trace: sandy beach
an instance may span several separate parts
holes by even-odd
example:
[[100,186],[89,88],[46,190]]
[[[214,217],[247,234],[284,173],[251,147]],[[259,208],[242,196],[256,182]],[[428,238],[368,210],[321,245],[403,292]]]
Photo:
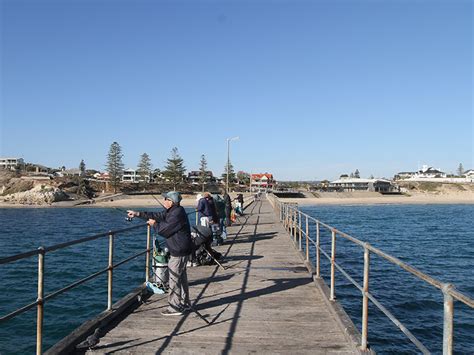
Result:
[[[280,199],[285,202],[297,203],[301,205],[360,205],[383,204],[474,204],[474,192],[470,191],[464,191],[462,192],[452,192],[440,194],[428,193],[418,193],[410,195],[386,195],[374,196],[374,194],[368,194],[365,197],[363,193],[358,193],[357,196],[340,196],[336,194],[332,197],[325,196],[319,198],[315,197],[303,198],[288,198]],[[110,201],[103,201],[90,204],[80,205],[80,207],[117,207],[124,208],[147,207],[154,208],[160,205],[152,196],[132,196],[122,195]],[[37,206],[31,205],[24,205],[7,203],[0,201],[0,208],[33,208],[56,207],[72,207],[71,203],[67,204],[63,203],[54,203],[51,205],[41,205]],[[197,203],[195,195],[184,195],[181,204],[185,207],[195,207]],[[250,194],[245,194],[246,199],[250,197]]]

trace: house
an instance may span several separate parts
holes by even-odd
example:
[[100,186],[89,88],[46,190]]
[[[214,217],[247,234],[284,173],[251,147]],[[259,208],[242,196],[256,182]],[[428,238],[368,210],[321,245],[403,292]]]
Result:
[[353,191],[362,191],[385,192],[390,192],[394,190],[394,186],[392,185],[391,181],[383,179],[374,179],[352,178],[343,178],[330,182],[329,188],[333,190],[352,192]]
[[421,170],[417,171],[413,176],[413,178],[446,178],[447,174],[439,170],[434,168],[427,165],[423,165]]
[[0,169],[12,170],[21,169],[25,164],[23,158],[4,157],[0,157]]
[[267,191],[272,190],[276,182],[274,179],[272,174],[268,173],[259,173],[255,174],[251,174],[250,177],[250,190],[251,192],[260,191]]
[[461,175],[467,178],[474,178],[474,169],[471,169],[466,171]]
[[415,172],[399,172],[394,176],[394,180],[397,180],[408,179],[414,176],[415,174]]
[[140,172],[134,169],[124,169],[121,180],[122,182],[126,182],[137,183],[147,181],[145,182],[150,182],[151,179],[150,176],[146,176],[143,178],[140,174]]
[[60,172],[64,175],[62,176],[81,176],[81,170],[78,168],[72,168],[70,169],[65,169]]
[[103,181],[110,180],[110,178],[109,173],[106,172],[102,173],[98,172],[94,174],[93,173],[93,178],[99,180]]
[[[199,185],[200,183],[200,179],[202,174],[201,171],[190,171],[187,178],[188,182],[189,182],[194,185]],[[207,181],[208,183],[217,181],[213,175],[212,171],[206,171],[205,173],[207,177]]]

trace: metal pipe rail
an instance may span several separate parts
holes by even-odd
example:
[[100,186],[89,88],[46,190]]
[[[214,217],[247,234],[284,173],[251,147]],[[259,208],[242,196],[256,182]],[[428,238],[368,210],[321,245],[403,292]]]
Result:
[[[149,281],[150,269],[151,237],[151,227],[144,223],[131,227],[102,233],[87,237],[81,238],[67,242],[53,245],[49,247],[40,247],[36,250],[33,250],[0,259],[0,265],[9,263],[38,255],[38,297],[36,301],[19,308],[4,316],[0,316],[0,323],[7,321],[37,306],[37,315],[36,354],[42,354],[44,307],[45,302],[103,274],[108,273],[107,311],[112,311],[113,271],[114,269],[146,253],[145,278],[145,282]],[[71,246],[106,237],[108,237],[109,241],[108,266],[107,267],[89,275],[45,296],[44,293],[44,260],[47,253],[66,248]],[[147,232],[146,249],[114,264],[113,258],[114,244],[114,239],[118,234],[145,227],[143,226],[147,226]]]
[[[374,247],[369,244],[351,236],[300,211],[297,204],[285,203],[273,196],[267,196],[281,222],[298,248],[302,253],[302,238],[304,237],[306,246],[305,253],[306,260],[309,264],[309,246],[310,242],[315,248],[315,278],[321,278],[320,269],[320,256],[321,252],[330,262],[330,300],[335,301],[335,269],[339,270],[353,285],[361,291],[363,298],[361,344],[361,350],[367,350],[368,344],[368,304],[369,300],[387,316],[409,339],[423,354],[431,353],[404,325],[369,292],[370,253],[375,254],[408,272],[417,278],[441,290],[444,298],[443,354],[453,354],[453,326],[454,310],[453,299],[457,300],[474,309],[474,300],[458,291],[450,284],[446,284],[426,274],[396,258]],[[364,249],[364,263],[363,286],[356,282],[336,261],[336,237],[341,237]],[[320,246],[320,234],[321,226],[331,232],[331,255],[325,252]],[[316,224],[316,239],[310,237],[309,228],[310,221]]]

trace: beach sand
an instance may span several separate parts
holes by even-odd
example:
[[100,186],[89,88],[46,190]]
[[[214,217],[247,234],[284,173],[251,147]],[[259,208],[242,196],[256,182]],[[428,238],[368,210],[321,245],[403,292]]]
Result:
[[[367,194],[367,197],[360,193],[356,197],[350,196],[340,196],[335,193],[334,197],[325,196],[320,198],[284,198],[280,201],[287,202],[297,203],[301,205],[360,205],[383,204],[474,204],[474,192],[470,191],[464,191],[462,192],[452,192],[439,194],[433,193],[417,193],[409,196],[405,195],[386,195],[374,196],[374,194]],[[152,196],[128,196],[124,195],[113,199],[112,201],[103,201],[88,205],[80,205],[80,207],[116,207],[127,208],[148,207],[153,208],[160,207],[157,201]],[[0,201],[0,208],[17,208],[26,207],[30,208],[55,207],[64,207],[59,203],[50,205],[34,206],[4,203]],[[181,205],[185,207],[197,207],[196,195],[184,195]],[[155,196],[161,203],[162,201],[160,196]],[[248,198],[249,194],[244,194]]]

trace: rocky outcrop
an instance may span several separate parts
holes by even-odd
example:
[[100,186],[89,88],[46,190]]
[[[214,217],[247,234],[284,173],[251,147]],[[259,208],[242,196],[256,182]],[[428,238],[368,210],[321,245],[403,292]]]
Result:
[[14,193],[4,196],[4,202],[23,204],[32,205],[39,205],[50,204],[54,202],[64,201],[69,199],[68,195],[58,188],[46,185],[38,185],[33,188],[27,191]]

